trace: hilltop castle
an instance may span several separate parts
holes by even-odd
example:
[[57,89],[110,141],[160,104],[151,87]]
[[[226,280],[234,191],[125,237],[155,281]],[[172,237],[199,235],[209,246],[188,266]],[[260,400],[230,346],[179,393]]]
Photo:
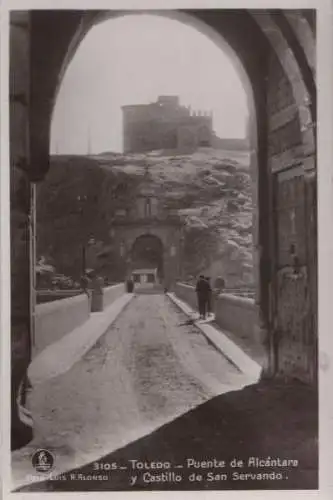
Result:
[[154,150],[174,150],[183,151],[194,150],[200,147],[207,147],[211,146],[214,135],[212,127],[212,113],[202,112],[192,112],[190,107],[180,106],[178,96],[159,96],[156,102],[145,105],[128,105],[122,107],[123,115],[123,125],[124,153],[139,152],[146,152]]

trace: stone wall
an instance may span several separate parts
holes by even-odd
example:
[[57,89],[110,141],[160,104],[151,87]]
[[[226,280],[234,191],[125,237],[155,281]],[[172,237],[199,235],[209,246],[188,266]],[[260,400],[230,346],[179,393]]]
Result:
[[[260,331],[258,327],[258,309],[253,299],[238,297],[228,294],[223,293],[217,296],[213,296],[212,305],[216,317],[215,321],[221,329],[233,333],[235,337],[248,343],[259,344],[264,340],[260,337]],[[175,292],[177,296],[191,306],[195,310],[197,310],[197,299],[195,289],[193,286],[177,283],[175,287]]]
[[271,235],[270,239],[271,255],[271,295],[270,328],[278,332],[278,342],[271,340],[272,368],[281,377],[293,376],[307,382],[316,381],[316,345],[317,341],[316,324],[316,256],[313,250],[316,240],[316,220],[315,201],[316,177],[315,136],[314,132],[316,112],[315,108],[316,94],[310,95],[296,60],[282,36],[275,35],[276,52],[271,54],[268,69],[268,100],[267,105],[268,127],[268,166],[271,177],[270,187],[271,205]]
[[[30,440],[32,435],[30,426],[20,420],[16,402],[21,384],[24,384],[26,371],[31,359],[32,301],[31,287],[32,253],[31,241],[32,221],[32,197],[33,189],[28,175],[31,162],[29,147],[29,138],[30,120],[29,111],[30,89],[30,47],[29,12],[12,12],[10,22],[10,161],[10,229],[11,251],[11,361],[12,373],[11,388],[12,448],[20,447]],[[20,404],[24,404],[24,397]]]
[[48,346],[59,340],[74,329],[80,326],[90,318],[90,301],[86,293],[81,295],[38,305],[36,306],[35,321],[35,333],[33,341],[33,356],[35,356]]
[[178,220],[176,224],[163,224],[159,221],[155,224],[151,225],[148,223],[145,227],[144,222],[138,221],[136,225],[128,224],[118,225],[114,227],[115,235],[115,239],[118,243],[117,254],[120,255],[121,251],[121,244],[123,244],[123,254],[125,276],[131,267],[132,249],[136,240],[144,235],[149,235],[157,237],[162,243],[163,247],[163,267],[165,279],[165,284],[169,289],[175,281],[180,275],[180,269],[182,256],[181,239],[181,227]]
[[108,287],[104,289],[104,296],[103,300],[104,308],[108,307],[111,304],[118,298],[124,294],[125,292],[125,285],[124,283],[120,283],[120,284]]
[[262,340],[258,336],[258,331],[257,327],[258,323],[258,311],[254,300],[249,298],[239,297],[229,294],[225,294],[223,293],[216,298],[215,307],[216,321],[222,329],[234,333],[241,339],[252,339],[254,343],[260,342]]
[[197,299],[195,289],[193,286],[185,284],[180,283],[176,283],[174,292],[177,296],[178,297],[183,300],[188,304],[195,310],[199,309],[198,308]]
[[[33,356],[36,356],[39,352],[55,342],[56,342],[76,328],[79,327],[89,319],[91,310],[91,298],[85,294],[81,294],[76,296],[64,299],[55,300],[55,301],[37,305],[35,315],[35,332],[32,344],[33,346]],[[103,304],[104,309],[111,305],[117,298],[124,294],[125,290],[124,283],[104,288]]]

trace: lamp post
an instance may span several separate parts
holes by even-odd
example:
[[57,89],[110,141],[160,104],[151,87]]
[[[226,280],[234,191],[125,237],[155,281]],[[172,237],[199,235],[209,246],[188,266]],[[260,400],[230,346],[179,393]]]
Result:
[[122,267],[124,275],[124,279],[128,278],[127,277],[128,272],[128,268],[129,262],[128,264],[129,255],[127,255],[127,250],[124,241],[121,241],[119,249],[119,254],[122,260]]
[[[83,237],[83,240],[81,254],[81,272],[82,276],[84,276],[86,272],[86,254],[85,237]],[[84,205],[88,198],[86,195],[81,195],[77,196],[77,198],[78,203],[79,201],[80,209],[79,211],[80,215],[80,220],[81,218],[80,225],[82,226],[84,219]]]
[[94,254],[93,250],[87,253],[87,252],[90,248],[90,247],[94,246],[96,242],[94,237],[92,236],[90,236],[88,241],[86,245],[85,246],[85,264],[86,268],[89,267],[95,268],[96,266],[95,257],[94,259]]
[[[81,272],[83,276],[84,276],[86,272],[87,262],[87,246],[89,246],[95,244],[95,240],[93,236],[90,235],[89,240],[86,232],[85,230],[82,240],[81,266]],[[87,195],[80,195],[76,197],[78,202],[79,202],[80,206],[80,210],[79,210],[81,222],[80,220],[81,227],[85,222],[84,219],[84,210],[85,204],[88,200],[89,199]]]
[[81,264],[82,268],[81,271],[83,277],[86,273],[86,249],[84,243],[82,246],[82,257]]
[[184,263],[184,253],[185,237],[182,231],[180,236],[179,255],[179,276],[181,280],[183,279],[184,275],[183,265]]

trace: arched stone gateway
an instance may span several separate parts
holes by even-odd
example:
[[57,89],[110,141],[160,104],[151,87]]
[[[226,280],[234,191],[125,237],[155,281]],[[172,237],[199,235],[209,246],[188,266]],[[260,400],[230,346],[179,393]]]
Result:
[[114,240],[117,241],[118,249],[118,253],[123,254],[123,258],[126,263],[126,273],[130,274],[131,270],[136,266],[149,267],[149,262],[154,263],[159,270],[159,275],[163,279],[163,283],[166,287],[171,288],[175,282],[181,275],[182,240],[183,224],[177,217],[153,217],[150,219],[131,218],[119,221],[115,220],[113,226]]
[[142,268],[156,268],[158,276],[161,282],[164,277],[164,251],[162,241],[156,236],[152,234],[143,234],[135,240],[130,251],[130,271]]
[[[191,25],[207,35],[231,55],[249,96],[254,206],[254,248],[258,282],[257,300],[264,340],[270,355],[269,371],[271,375],[298,378],[309,383],[315,383],[317,376],[317,277],[316,136],[315,10],[276,11],[264,10],[201,10],[173,10],[154,12]],[[42,181],[48,171],[50,130],[53,108],[64,73],[78,46],[91,27],[107,18],[134,13],[119,11],[39,11],[11,12],[10,55],[10,105],[12,209],[11,216],[12,256],[12,318],[13,422],[18,424],[15,396],[30,359],[29,348],[32,332],[31,274],[33,247],[24,243],[26,234],[33,231],[33,183]],[[17,429],[12,432],[18,437]]]

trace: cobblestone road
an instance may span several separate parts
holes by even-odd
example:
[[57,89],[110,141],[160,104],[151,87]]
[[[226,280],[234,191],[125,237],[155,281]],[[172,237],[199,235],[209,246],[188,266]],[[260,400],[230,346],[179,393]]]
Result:
[[240,387],[246,383],[244,376],[217,351],[194,325],[188,324],[188,318],[164,295],[137,295],[107,332],[89,352],[70,371],[35,388],[33,392],[31,404],[36,426],[36,436],[30,448],[44,447],[54,451],[60,470],[84,464],[131,442],[217,395]]

